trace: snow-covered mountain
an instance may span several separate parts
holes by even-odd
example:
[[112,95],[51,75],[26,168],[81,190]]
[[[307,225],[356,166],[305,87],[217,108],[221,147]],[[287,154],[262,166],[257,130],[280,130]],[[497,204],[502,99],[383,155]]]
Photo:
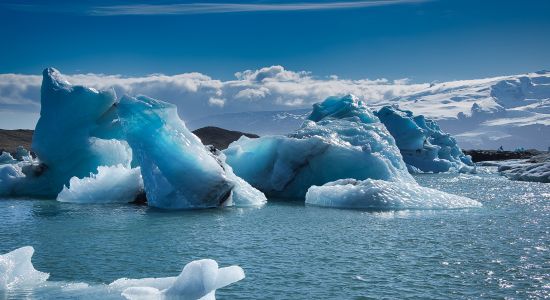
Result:
[[[502,146],[506,149],[525,148],[547,149],[550,145],[550,71],[541,71],[525,74],[479,79],[415,85],[414,91],[406,90],[401,94],[388,100],[365,99],[375,110],[385,105],[397,105],[403,109],[411,110],[416,114],[422,114],[437,121],[444,130],[454,135],[462,148],[468,149],[477,148],[490,149]],[[310,108],[285,111],[261,111],[220,114],[189,121],[188,125],[193,129],[209,125],[263,135],[287,133],[299,126],[308,114]]]

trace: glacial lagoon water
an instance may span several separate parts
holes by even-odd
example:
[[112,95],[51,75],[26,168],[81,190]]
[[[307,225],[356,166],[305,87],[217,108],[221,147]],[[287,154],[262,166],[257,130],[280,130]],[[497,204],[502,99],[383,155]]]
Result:
[[0,254],[27,245],[35,247],[33,262],[35,269],[50,273],[50,280],[63,288],[40,288],[0,292],[0,298],[120,298],[120,294],[108,292],[104,285],[123,277],[132,278],[176,276],[187,262],[207,257],[217,260],[220,266],[239,265],[245,270],[246,278],[216,292],[218,299],[357,299],[390,298],[442,299],[455,298],[550,298],[550,184],[510,181],[493,173],[481,173],[474,175],[444,174],[414,176],[421,185],[469,197],[482,202],[482,208],[456,210],[374,211],[344,210],[306,206],[300,202],[284,202],[271,199],[265,207],[252,209],[233,208],[190,211],[167,211],[140,206],[124,205],[79,205],[46,200],[0,199]]

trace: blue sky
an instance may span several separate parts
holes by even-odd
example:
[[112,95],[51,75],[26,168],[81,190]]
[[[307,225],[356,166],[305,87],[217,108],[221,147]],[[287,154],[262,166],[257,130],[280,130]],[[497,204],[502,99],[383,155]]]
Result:
[[0,73],[39,74],[46,66],[54,66],[69,74],[86,73],[121,74],[127,76],[139,76],[152,73],[175,74],[187,72],[199,72],[224,80],[234,78],[234,72],[279,64],[290,70],[307,70],[318,76],[337,75],[344,78],[411,78],[414,82],[439,81],[527,72],[550,68],[550,1],[409,1],[405,0],[379,1],[314,1],[294,2],[254,1],[210,2],[206,7],[195,2],[153,1],[147,2],[111,1],[46,1],[2,0],[0,6],[0,35],[3,41],[0,50]]

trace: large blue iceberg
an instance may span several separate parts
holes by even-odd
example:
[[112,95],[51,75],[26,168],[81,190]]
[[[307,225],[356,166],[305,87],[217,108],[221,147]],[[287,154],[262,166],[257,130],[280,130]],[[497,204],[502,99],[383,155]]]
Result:
[[187,129],[184,123],[178,116],[175,105],[142,96],[136,98],[124,96],[118,105],[118,112],[126,138],[133,151],[135,161],[140,165],[149,205],[162,208],[199,208],[225,206],[235,204],[241,206],[259,205],[267,200],[264,195],[233,174],[231,167],[227,166],[222,155],[217,155],[216,151],[209,151],[196,136]]
[[449,134],[443,132],[435,121],[426,118],[422,115],[414,116],[411,111],[402,110],[396,107],[390,106],[383,106],[376,114],[380,120],[386,127],[394,138],[403,158],[411,172],[446,172],[451,171],[466,172],[470,172],[474,170],[474,165],[470,157],[464,154],[457,144],[456,140]]
[[232,166],[236,174],[269,196],[288,198],[303,198],[311,185],[321,185],[338,179],[353,178],[361,180],[369,178],[381,180],[415,182],[408,172],[393,138],[384,126],[363,102],[352,94],[341,98],[331,97],[322,102],[314,105],[312,113],[300,128],[287,136],[265,136],[254,140],[244,137],[233,143],[224,151],[228,164]]
[[135,98],[127,96],[118,101],[113,90],[101,91],[81,86],[74,86],[65,80],[57,70],[49,68],[44,71],[41,95],[41,115],[34,134],[32,148],[38,159],[24,153],[14,158],[7,154],[2,154],[0,165],[0,196],[20,196],[56,198],[60,201],[84,203],[130,202],[145,192],[150,206],[162,208],[201,208],[236,205],[243,206],[262,205],[266,200],[265,196],[233,173],[231,167],[225,163],[225,156],[218,151],[205,147],[197,137],[190,132],[178,116],[175,106],[161,101],[142,96]]
[[[440,209],[473,207],[480,206],[478,202],[470,199],[419,186],[409,172],[394,138],[386,127],[368,107],[365,102],[352,95],[341,97],[330,97],[320,103],[315,104],[310,115],[300,128],[286,136],[266,136],[255,139],[243,137],[230,145],[225,151],[228,163],[234,168],[235,173],[269,196],[288,198],[305,198],[307,204],[322,206],[345,208],[376,209]],[[413,135],[410,143],[414,144],[421,136],[422,131],[418,131],[418,136]],[[403,135],[407,137],[408,130]]]
[[113,90],[107,91],[99,91],[81,86],[74,86],[64,80],[57,70],[49,68],[43,71],[43,79],[41,91],[41,113],[33,137],[32,149],[36,154],[39,160],[25,159],[21,163],[0,166],[0,195],[37,197],[46,198],[55,198],[72,177],[82,178],[96,172],[99,166],[123,165],[130,168],[132,153],[127,143],[119,139],[121,135],[120,128],[114,118],[114,106],[116,98]]

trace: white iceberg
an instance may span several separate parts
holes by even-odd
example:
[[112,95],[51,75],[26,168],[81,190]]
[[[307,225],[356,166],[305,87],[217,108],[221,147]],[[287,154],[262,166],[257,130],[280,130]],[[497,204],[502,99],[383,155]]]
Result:
[[49,295],[57,295],[61,298],[98,298],[103,297],[111,299],[113,295],[119,295],[127,299],[215,299],[216,290],[246,278],[242,268],[238,266],[232,266],[219,268],[216,261],[209,259],[196,260],[188,263],[177,277],[169,277],[136,279],[120,278],[107,285],[102,284],[92,285],[80,282],[63,282],[47,281],[49,274],[35,270],[31,260],[34,250],[32,246],[26,246],[0,256],[0,292],[8,290],[16,291],[21,288],[27,291],[31,289],[47,291]]
[[470,157],[464,154],[458,146],[454,137],[447,133],[443,132],[435,121],[426,118],[422,115],[414,116],[412,112],[404,110],[391,106],[383,106],[376,114],[380,120],[386,127],[394,138],[404,160],[413,172],[420,170],[422,172],[446,172],[451,171],[470,172],[474,170],[474,165]]
[[452,209],[474,207],[481,207],[480,203],[474,200],[464,197],[450,194],[433,189],[424,187],[412,182],[392,182],[381,180],[368,179],[363,181],[352,179],[344,179],[317,186],[312,186],[308,191],[306,195],[306,203],[311,205],[327,207],[382,210],[421,209]]
[[408,172],[393,138],[386,129],[372,113],[364,102],[351,95],[342,98],[330,97],[323,102],[314,105],[312,113],[300,128],[287,136],[265,136],[255,139],[243,137],[229,146],[224,152],[227,157],[227,162],[234,170],[236,174],[269,196],[288,198],[303,198],[311,185],[319,185],[339,179],[352,178],[361,180],[369,178],[382,180],[415,182]]
[[234,266],[219,268],[216,261],[209,259],[203,259],[190,262],[183,269],[181,273],[178,277],[136,279],[119,279],[109,285],[109,288],[119,289],[123,289],[122,294],[125,298],[134,300],[141,299],[203,299],[201,300],[215,299],[215,291],[226,286],[246,278],[242,268],[238,266]]
[[30,246],[19,248],[8,253],[0,255],[0,291],[19,288],[32,287],[44,283],[48,278],[50,274],[38,271],[37,271],[32,264],[31,259],[34,253],[34,248]]

